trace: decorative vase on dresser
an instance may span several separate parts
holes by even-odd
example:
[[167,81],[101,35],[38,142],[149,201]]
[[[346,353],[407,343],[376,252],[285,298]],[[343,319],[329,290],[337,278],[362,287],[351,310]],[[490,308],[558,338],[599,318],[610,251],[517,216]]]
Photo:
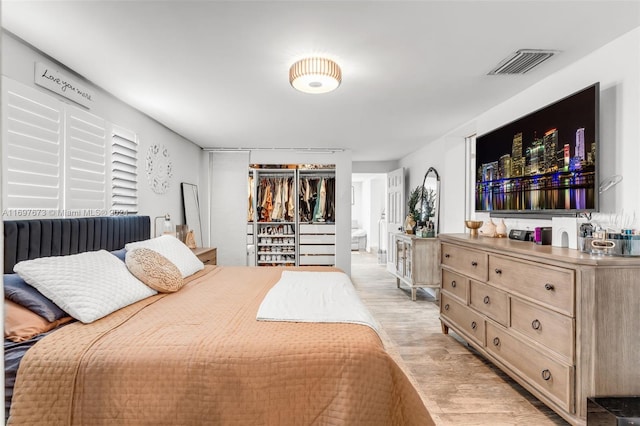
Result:
[[397,287],[400,288],[400,284],[403,283],[409,286],[411,290],[411,298],[415,302],[417,288],[434,288],[437,299],[440,287],[440,267],[439,262],[440,244],[437,238],[421,238],[414,236],[403,234],[395,234],[396,258],[394,274],[396,278]]
[[529,242],[488,238],[472,238],[465,234],[440,234],[442,278],[440,316],[443,333],[453,330],[483,355],[573,425],[586,425],[587,398],[601,396],[640,395],[640,326],[640,308],[640,258],[601,256],[594,256],[571,249],[533,244]]

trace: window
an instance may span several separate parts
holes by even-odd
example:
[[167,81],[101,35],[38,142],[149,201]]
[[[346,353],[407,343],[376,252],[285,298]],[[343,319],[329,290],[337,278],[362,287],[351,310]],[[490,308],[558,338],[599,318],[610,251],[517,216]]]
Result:
[[135,133],[113,126],[111,147],[108,143],[108,122],[84,110],[60,101],[54,97],[2,76],[2,165],[5,172],[2,189],[4,218],[55,217],[109,215],[110,211],[137,213],[137,138]]
[[116,127],[114,127],[112,137],[111,181],[112,195],[112,200],[111,209],[115,211],[120,211],[130,213],[137,213],[138,209],[137,190],[137,153],[138,147],[136,135],[130,131]]
[[64,208],[66,215],[80,216],[99,215],[106,215],[107,203],[109,194],[106,190],[107,150],[105,120],[78,108],[66,105],[65,110],[65,139],[64,147],[65,154],[64,165],[65,175]]
[[64,177],[64,169],[61,165],[63,158],[64,111],[60,102],[35,90],[3,77],[2,82],[3,89],[2,93],[3,163],[3,205],[5,209],[38,209],[63,210],[62,195]]

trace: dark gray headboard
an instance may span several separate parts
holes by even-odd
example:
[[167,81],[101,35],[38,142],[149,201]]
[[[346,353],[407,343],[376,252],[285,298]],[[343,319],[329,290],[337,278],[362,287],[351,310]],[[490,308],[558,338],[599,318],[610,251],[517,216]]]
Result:
[[112,216],[108,217],[98,217],[59,219],[43,219],[4,221],[4,273],[12,273],[14,265],[19,261],[50,256],[66,255],[103,249],[110,251],[121,249],[129,242],[142,240],[150,238],[150,216]]

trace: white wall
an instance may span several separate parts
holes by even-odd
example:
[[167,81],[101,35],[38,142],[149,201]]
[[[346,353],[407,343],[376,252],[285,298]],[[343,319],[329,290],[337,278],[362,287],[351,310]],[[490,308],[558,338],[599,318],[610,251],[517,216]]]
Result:
[[398,160],[392,160],[388,161],[370,161],[360,162],[354,161],[352,165],[353,173],[363,173],[367,174],[372,173],[387,173],[395,170],[399,168],[399,164]]
[[351,208],[352,214],[351,221],[356,221],[359,227],[362,227],[363,221],[363,216],[365,212],[364,206],[363,191],[363,181],[352,181],[353,193],[353,203]]
[[246,239],[247,231],[248,186],[249,152],[210,152],[210,189],[207,194],[212,198],[208,210],[211,233],[211,246],[218,247],[217,264],[224,266],[242,266],[247,265],[247,243]]
[[[473,134],[483,134],[577,91],[596,82],[600,82],[600,123],[599,170],[601,179],[618,173],[624,177],[622,182],[600,196],[600,211],[640,215],[640,199],[637,188],[640,177],[640,28],[635,29],[490,110],[442,138],[432,141],[427,141],[422,149],[402,159],[399,164],[408,169],[408,188],[416,187],[429,166],[435,167],[441,175],[442,187],[440,232],[464,232],[465,183],[466,175],[464,138]],[[507,219],[508,229],[546,225],[549,221]]]
[[[153,217],[170,213],[173,224],[184,223],[180,182],[186,182],[200,185],[200,165],[202,152],[199,147],[168,129],[144,114],[124,103],[80,76],[29,46],[9,33],[3,31],[2,44],[2,74],[9,78],[20,82],[67,103],[72,102],[34,84],[34,62],[41,62],[56,68],[60,71],[76,78],[88,87],[95,91],[95,105],[90,112],[114,124],[136,132],[139,139],[138,178],[139,214]],[[145,170],[145,163],[147,151],[152,144],[160,144],[168,148],[173,166],[173,175],[168,192],[160,195],[153,192],[148,183]],[[202,187],[199,193],[202,197]]]

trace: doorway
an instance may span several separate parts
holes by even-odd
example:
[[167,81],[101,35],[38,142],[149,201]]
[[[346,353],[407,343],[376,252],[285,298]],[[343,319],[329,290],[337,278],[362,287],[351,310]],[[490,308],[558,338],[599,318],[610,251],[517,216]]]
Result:
[[386,222],[381,232],[381,222],[385,221],[383,214],[387,212],[386,200],[387,184],[387,173],[353,173],[352,178],[352,203],[351,207],[352,229],[351,250],[352,256],[365,252],[377,254],[382,248],[386,253]]

